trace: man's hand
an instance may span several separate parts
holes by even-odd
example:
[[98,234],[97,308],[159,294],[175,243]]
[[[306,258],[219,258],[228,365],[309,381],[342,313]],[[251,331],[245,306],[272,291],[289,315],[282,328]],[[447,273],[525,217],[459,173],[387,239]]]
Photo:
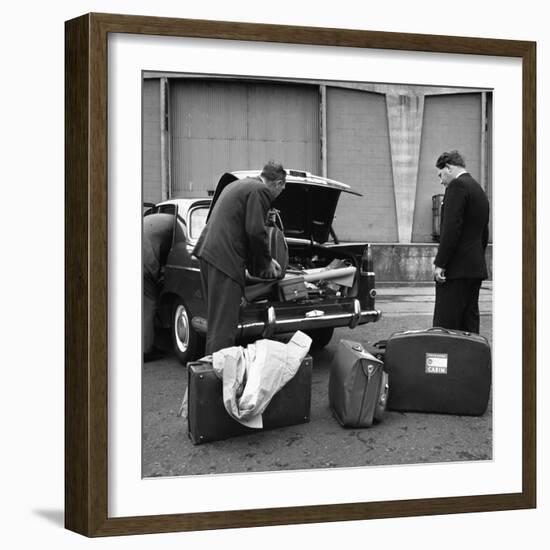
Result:
[[440,267],[436,266],[435,265],[434,272],[434,280],[438,283],[444,283],[446,280],[445,271],[446,270]]
[[266,279],[275,279],[280,278],[282,273],[282,269],[279,263],[274,259],[272,259],[270,264],[265,270],[260,273],[260,277]]
[[282,269],[279,263],[274,259],[272,259],[271,263],[274,269],[275,273],[275,278],[277,278],[281,277],[282,273]]

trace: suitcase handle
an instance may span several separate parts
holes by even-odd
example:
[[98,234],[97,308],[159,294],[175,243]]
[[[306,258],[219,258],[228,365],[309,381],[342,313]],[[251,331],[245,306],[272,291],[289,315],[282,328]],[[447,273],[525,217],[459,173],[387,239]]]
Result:
[[443,332],[447,334],[454,335],[461,335],[470,336],[470,332],[459,332],[451,330],[441,327],[431,327],[426,330],[426,332]]
[[280,214],[280,210],[279,210],[273,208],[268,211],[267,217],[267,221],[266,225],[271,226],[278,227],[284,234],[284,228],[282,220]]

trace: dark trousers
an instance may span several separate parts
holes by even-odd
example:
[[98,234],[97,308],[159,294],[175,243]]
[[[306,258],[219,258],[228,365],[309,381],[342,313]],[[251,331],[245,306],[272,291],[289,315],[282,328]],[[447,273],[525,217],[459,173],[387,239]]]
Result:
[[449,329],[455,329],[475,333],[479,333],[480,320],[478,300],[481,283],[481,279],[449,279],[444,283],[436,283],[436,292],[433,325]]
[[204,260],[200,260],[201,280],[207,307],[207,323],[206,354],[211,354],[222,349],[235,345],[238,330],[239,312],[242,295],[241,286],[227,275]]

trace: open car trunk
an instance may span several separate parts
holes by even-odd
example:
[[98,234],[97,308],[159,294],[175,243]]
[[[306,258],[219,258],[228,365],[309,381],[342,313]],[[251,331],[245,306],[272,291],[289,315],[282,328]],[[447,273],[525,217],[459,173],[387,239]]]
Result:
[[[287,171],[287,186],[274,203],[272,208],[279,210],[285,245],[288,249],[288,260],[285,277],[281,281],[258,279],[247,281],[244,301],[240,309],[237,337],[243,341],[271,337],[300,330],[317,337],[317,341],[324,345],[329,341],[335,327],[347,327],[352,329],[361,324],[378,321],[380,313],[375,307],[375,282],[370,245],[366,243],[342,244],[328,242],[339,196],[342,192],[353,193],[347,185],[301,172]],[[205,209],[206,199],[198,204],[182,205],[182,211],[176,211],[172,246],[166,267],[164,286],[159,309],[163,325],[170,328],[176,353],[183,364],[198,353],[198,335],[205,335],[208,329],[206,301],[202,291],[199,261],[192,255],[194,218],[198,207]],[[239,185],[238,180],[247,177],[258,177],[259,171],[224,173],[210,203],[209,213],[215,210],[217,199],[226,185]],[[248,267],[255,274],[254,262],[248,262]]]

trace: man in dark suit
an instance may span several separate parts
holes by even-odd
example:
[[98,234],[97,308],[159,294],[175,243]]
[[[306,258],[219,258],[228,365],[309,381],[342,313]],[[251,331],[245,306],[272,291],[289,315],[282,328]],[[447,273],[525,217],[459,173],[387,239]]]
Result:
[[488,238],[489,202],[483,189],[466,170],[464,160],[458,151],[444,152],[435,162],[441,182],[446,188],[442,207],[441,220],[440,242],[434,264],[434,277],[436,284],[436,296],[433,325],[447,328],[479,333],[479,293],[482,280],[488,276],[485,254]]
[[260,267],[259,276],[268,279],[273,279],[280,275],[281,269],[277,262],[270,256],[266,219],[268,211],[272,203],[285,187],[286,173],[281,165],[270,162],[264,167],[260,177],[237,180],[225,187],[213,205],[206,225],[201,234],[193,252],[200,260],[201,278],[204,296],[206,300],[208,324],[206,346],[206,355],[235,344],[239,315],[239,310],[245,286],[245,270],[248,258],[253,257]]

